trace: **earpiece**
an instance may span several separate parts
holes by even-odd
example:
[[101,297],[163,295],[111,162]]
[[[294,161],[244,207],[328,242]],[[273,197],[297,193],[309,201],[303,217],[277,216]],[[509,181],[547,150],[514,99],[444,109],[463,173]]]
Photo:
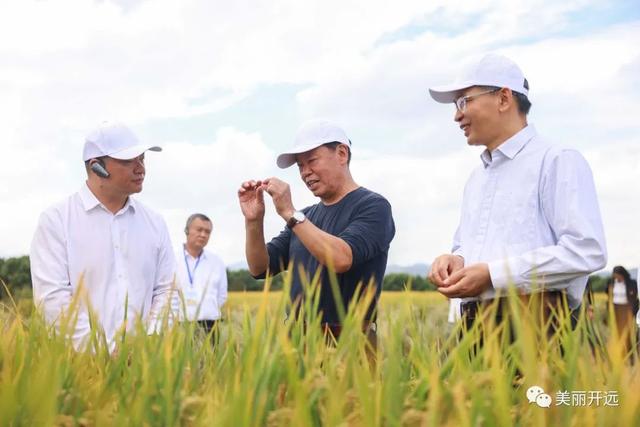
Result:
[[93,172],[97,175],[103,178],[108,178],[110,175],[108,171],[106,169],[103,163],[100,159],[93,159],[90,164],[90,167]]

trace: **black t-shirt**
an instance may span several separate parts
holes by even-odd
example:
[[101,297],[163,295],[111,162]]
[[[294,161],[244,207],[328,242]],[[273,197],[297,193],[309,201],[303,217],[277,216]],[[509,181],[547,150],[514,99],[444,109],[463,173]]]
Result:
[[[322,230],[342,239],[351,247],[353,259],[351,268],[346,272],[336,275],[342,299],[346,309],[360,283],[366,286],[372,278],[376,288],[376,296],[366,316],[367,320],[373,320],[374,312],[380,294],[387,261],[389,246],[395,234],[395,227],[389,202],[383,196],[361,187],[348,194],[337,203],[329,206],[320,203],[303,209],[306,219]],[[290,229],[286,228],[267,244],[269,256],[269,272],[274,275],[287,268],[289,262],[293,261],[291,300],[295,301],[303,295],[303,283],[310,283],[317,271],[320,271],[320,294],[319,309],[323,314],[323,322],[335,324],[340,323],[327,269],[318,262],[303,245],[296,235]]]

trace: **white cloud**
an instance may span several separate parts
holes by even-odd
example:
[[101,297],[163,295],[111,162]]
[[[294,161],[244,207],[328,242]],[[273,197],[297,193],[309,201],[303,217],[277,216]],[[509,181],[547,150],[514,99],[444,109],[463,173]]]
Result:
[[[575,31],[574,12],[596,14],[614,6],[601,0],[564,2],[465,1],[461,2],[381,1],[274,2],[140,1],[98,1],[67,0],[59,2],[21,1],[0,4],[0,158],[9,159],[0,170],[1,256],[25,253],[40,209],[76,190],[85,176],[79,157],[84,134],[103,118],[120,119],[139,129],[161,122],[166,128],[178,117],[203,117],[238,104],[265,84],[307,85],[297,96],[298,117],[327,116],[342,123],[354,142],[354,175],[360,183],[387,196],[393,203],[398,233],[389,258],[396,263],[427,261],[450,246],[464,181],[477,160],[477,151],[468,148],[452,120],[453,109],[430,101],[426,87],[451,80],[463,57],[494,49],[514,57],[530,77],[534,106],[532,117],[541,133],[583,150],[592,163],[601,199],[612,262],[640,263],[636,249],[639,230],[631,216],[637,209],[638,179],[638,126],[636,117],[640,63],[640,28],[636,22],[612,26],[603,24],[591,31]],[[273,167],[274,148],[267,146],[261,134],[223,126],[204,143],[196,143],[187,136],[180,140],[159,139],[166,152],[148,157],[149,176],[141,198],[166,215],[176,244],[182,239],[181,230],[187,215],[198,209],[210,214],[219,227],[213,243],[229,262],[243,258],[243,227],[235,195],[238,184],[245,178],[278,175],[290,181],[297,205],[303,206],[314,202],[293,170],[281,171]],[[273,235],[282,227],[282,221],[270,212],[267,235]],[[299,123],[283,122],[277,126],[293,131]]]
[[585,155],[592,168],[599,197],[601,212],[605,228],[609,257],[609,266],[618,265],[625,265],[631,268],[640,267],[640,260],[638,256],[638,247],[640,243],[640,224],[637,213],[640,209],[640,138],[636,137],[633,141],[610,140],[600,146],[586,151]]
[[[259,134],[247,134],[231,128],[221,128],[210,143],[198,145],[186,142],[175,142],[163,144],[163,153],[150,153],[147,163],[148,175],[143,192],[140,196],[148,205],[160,211],[166,218],[174,245],[178,245],[184,241],[184,223],[190,214],[200,212],[210,216],[214,224],[214,232],[211,246],[221,253],[225,259],[235,262],[244,258],[244,223],[237,200],[237,191],[242,181],[249,179],[267,177],[272,170],[274,154],[264,143]],[[269,230],[274,228],[274,218],[270,217],[267,226]]]
[[[436,145],[445,149],[455,149],[459,144],[459,132],[453,124],[453,108],[435,103],[428,95],[426,88],[452,81],[462,65],[459,58],[467,58],[495,49],[484,39],[475,40],[475,33],[466,33],[455,38],[436,37],[428,33],[415,39],[382,46],[366,56],[362,63],[345,71],[340,69],[299,93],[298,102],[304,117],[330,116],[349,123],[355,128],[384,129],[385,135],[393,139],[393,145],[407,146],[428,153],[426,147]],[[520,64],[531,85],[531,98],[534,103],[532,118],[554,119],[553,127],[563,135],[570,134],[572,127],[588,125],[600,129],[624,126],[637,130],[634,96],[640,94],[640,88],[621,75],[633,74],[625,69],[638,69],[640,58],[640,25],[628,24],[584,36],[558,38],[527,44],[519,43],[518,33],[513,34],[498,51],[508,55]],[[469,44],[476,51],[470,54]],[[573,126],[561,126],[568,121]]]
[[396,228],[396,235],[389,254],[389,263],[405,265],[421,262],[431,263],[435,257],[451,249],[453,234],[458,224],[460,203],[462,198],[462,192],[469,172],[479,164],[478,151],[474,149],[465,149],[444,154],[435,154],[429,157],[407,156],[390,156],[367,158],[354,157],[352,169],[356,182],[386,197],[391,202]]
[[[637,156],[628,152],[639,144],[636,100],[640,94],[636,72],[640,69],[640,46],[635,41],[640,39],[640,26],[631,22],[581,36],[559,37],[523,44],[517,41],[521,35],[513,32],[500,50],[518,61],[531,82],[533,106],[531,118],[543,135],[557,143],[574,147],[589,153],[600,196],[610,255],[610,265],[623,262],[632,265],[640,264],[637,248],[640,237],[640,226],[631,213],[637,210],[636,198],[640,191]],[[301,92],[297,99],[305,116],[333,116],[353,126],[366,145],[378,134],[377,151],[382,163],[385,150],[415,155],[425,159],[426,175],[430,177],[430,165],[446,163],[465,178],[471,170],[443,159],[443,153],[455,153],[464,142],[452,119],[454,109],[434,103],[426,93],[426,87],[452,80],[455,75],[454,66],[460,64],[453,58],[464,58],[469,45],[490,47],[487,37],[470,40],[479,34],[475,32],[452,38],[426,34],[415,39],[386,45],[370,53],[364,63],[342,75],[336,74]],[[449,216],[438,219],[442,227],[436,227],[435,234],[437,242],[449,241],[454,229]],[[398,244],[415,257],[418,252],[416,245],[402,239]],[[384,187],[395,175],[393,165],[385,174]],[[432,205],[417,208],[440,210],[445,205],[437,201]],[[615,173],[604,159],[617,158]],[[619,191],[625,192],[627,197],[613,197]],[[404,194],[397,187],[391,194]],[[413,231],[415,221],[407,221]],[[416,240],[416,232],[406,238]],[[421,253],[434,253],[431,247]],[[425,240],[429,233],[421,234]]]

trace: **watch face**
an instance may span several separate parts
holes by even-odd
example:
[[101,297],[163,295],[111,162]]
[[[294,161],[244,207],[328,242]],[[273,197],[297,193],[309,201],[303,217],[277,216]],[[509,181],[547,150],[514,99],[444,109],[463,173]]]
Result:
[[297,221],[295,222],[300,222],[304,221],[305,217],[304,213],[300,211],[295,211],[293,214],[293,218]]

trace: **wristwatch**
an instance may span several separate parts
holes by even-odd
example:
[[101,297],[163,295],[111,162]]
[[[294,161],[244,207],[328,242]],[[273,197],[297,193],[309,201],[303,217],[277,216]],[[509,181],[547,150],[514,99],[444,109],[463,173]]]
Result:
[[301,211],[294,211],[293,215],[288,219],[287,224],[286,224],[289,229],[293,229],[297,224],[304,222],[306,218],[305,214]]

